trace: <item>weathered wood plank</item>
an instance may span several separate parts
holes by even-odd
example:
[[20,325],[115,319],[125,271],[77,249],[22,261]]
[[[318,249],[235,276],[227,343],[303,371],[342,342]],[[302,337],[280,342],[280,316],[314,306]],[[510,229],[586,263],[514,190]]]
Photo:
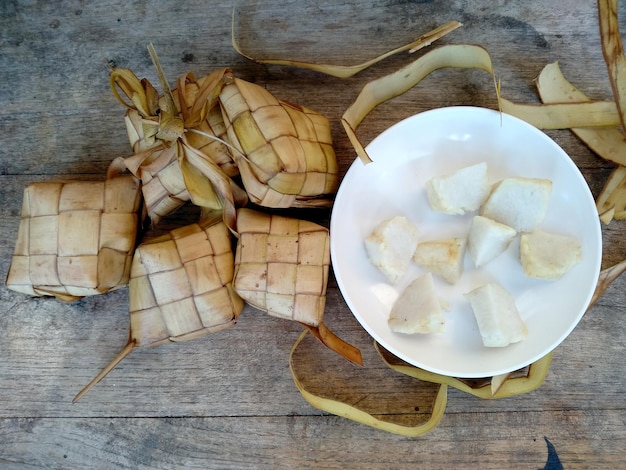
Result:
[[[567,411],[555,412],[507,412],[499,413],[469,412],[448,414],[436,430],[417,440],[381,433],[371,429],[358,428],[355,424],[334,416],[292,417],[253,417],[133,419],[124,418],[76,419],[33,418],[3,420],[0,429],[4,450],[1,462],[4,468],[30,468],[64,468],[81,466],[87,461],[106,467],[144,469],[177,468],[241,469],[276,468],[367,468],[377,469],[390,468],[472,468],[499,469],[507,467],[542,468],[548,460],[547,438],[553,445],[564,468],[619,468],[626,436],[622,418],[608,412],[598,412],[590,423],[584,411]],[[42,448],[45,452],[32,453],[32,448]]]

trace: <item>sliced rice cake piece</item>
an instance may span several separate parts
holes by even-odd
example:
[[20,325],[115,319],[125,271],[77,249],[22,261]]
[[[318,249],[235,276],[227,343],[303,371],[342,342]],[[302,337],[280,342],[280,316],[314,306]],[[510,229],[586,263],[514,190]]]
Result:
[[388,324],[391,330],[398,333],[409,334],[422,333],[420,334],[439,333],[444,330],[445,322],[441,306],[436,294],[432,274],[428,272],[419,276],[408,285],[394,303],[388,320]]
[[510,177],[502,180],[496,184],[481,209],[480,215],[491,219],[509,226],[518,232],[524,232],[531,231],[542,222],[546,214],[552,189],[552,182],[547,179],[518,177]]
[[468,235],[467,249],[474,263],[475,267],[480,267],[488,263],[497,257],[506,250],[517,233],[512,227],[495,221],[489,218],[478,215],[473,218]]
[[498,283],[487,283],[465,294],[465,298],[469,301],[478,325],[484,347],[504,347],[523,340],[528,336],[527,328],[520,315],[512,295]]
[[486,162],[476,164],[462,168],[448,175],[442,176],[436,176],[427,181],[426,186],[427,195],[430,206],[434,210],[448,214],[462,215],[466,213],[478,210],[488,196],[491,189],[488,179]]
[[393,216],[378,224],[370,234],[364,240],[367,255],[372,264],[382,272],[392,284],[397,284],[402,278],[408,269],[414,252],[418,242],[418,229],[404,216]]
[[414,262],[425,269],[440,277],[450,284],[455,284],[460,278],[463,272],[464,264],[464,259],[467,243],[465,238],[449,238],[440,240],[426,241],[418,244],[413,257]]
[[552,280],[559,279],[582,259],[582,251],[581,242],[574,237],[544,231],[539,229],[529,233],[522,234],[520,238],[520,259],[524,272],[528,276],[541,279]]

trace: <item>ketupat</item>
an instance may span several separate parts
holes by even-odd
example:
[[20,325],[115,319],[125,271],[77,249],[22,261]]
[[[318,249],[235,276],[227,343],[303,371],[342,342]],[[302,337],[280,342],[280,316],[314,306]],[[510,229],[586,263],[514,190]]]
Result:
[[251,200],[258,205],[274,208],[321,206],[331,206],[331,201],[328,196],[336,192],[339,183],[338,166],[332,143],[329,122],[323,115],[304,107],[279,100],[262,87],[237,78],[228,70],[224,76],[223,87],[219,95],[219,102],[227,129],[228,140],[238,149],[233,155],[239,169],[244,186]]
[[141,198],[138,181],[129,174],[103,181],[50,181],[31,183],[24,190],[23,205],[15,250],[6,280],[7,287],[15,291],[35,296],[52,296],[65,301],[74,301],[86,296],[101,294],[125,286],[128,282],[132,258],[137,236]]
[[247,209],[240,209],[238,213],[237,228],[239,235],[236,251],[234,285],[236,290],[249,304],[274,316],[316,326],[322,321],[330,263],[329,242],[327,229],[312,222],[275,215],[271,215]]
[[[151,51],[164,93],[161,97],[146,79],[140,80],[129,69],[113,69],[111,76],[111,85],[114,94],[128,109],[125,117],[129,139],[135,153],[132,157],[116,159],[111,168],[111,175],[127,169],[142,180],[148,215],[154,224],[190,199],[194,204],[211,209],[228,211],[225,217],[230,228],[234,226],[233,206],[244,206],[246,202],[232,178],[239,176],[250,200],[259,205],[272,208],[330,206],[339,183],[338,166],[334,151],[328,119],[323,115],[302,106],[279,100],[262,87],[236,78],[229,68],[220,69],[197,81],[191,72],[179,78],[177,88],[170,91],[152,48]],[[129,103],[121,97],[118,88],[127,96]],[[194,154],[197,165],[189,155]]]
[[[178,80],[178,88],[171,91],[163,76],[164,93],[161,97],[147,79],[139,80],[129,69],[113,69],[110,79],[112,92],[128,109],[125,116],[126,128],[134,155],[125,158],[119,157],[112,162],[109,171],[109,176],[128,170],[141,180],[147,215],[154,225],[190,200],[201,207],[217,211],[224,210],[226,219],[234,227],[234,204],[244,205],[246,201],[246,196],[230,177],[238,174],[228,147],[220,138],[226,131],[218,109],[211,112],[202,107],[198,110],[196,100],[202,97],[207,100],[222,77],[218,71],[197,81],[192,74],[186,74]],[[118,87],[132,103],[127,103],[119,94]],[[192,128],[197,132],[186,132]],[[156,61],[155,66],[161,70]]]
[[129,285],[130,311],[130,331],[128,343],[110,363],[75,396],[74,403],[103,378],[123,359],[137,347],[150,347],[197,338],[229,327],[235,324],[244,306],[244,302],[235,291],[232,284],[234,272],[234,258],[229,230],[222,220],[206,220],[172,230],[164,235],[141,244],[136,250],[133,259]]
[[235,262],[234,287],[237,292],[248,304],[273,316],[299,322],[315,335],[322,343],[352,362],[362,364],[360,351],[342,340],[329,330],[323,321],[330,264],[329,230],[313,222],[272,214],[267,214],[246,208],[238,210],[237,227],[239,237],[236,249]]

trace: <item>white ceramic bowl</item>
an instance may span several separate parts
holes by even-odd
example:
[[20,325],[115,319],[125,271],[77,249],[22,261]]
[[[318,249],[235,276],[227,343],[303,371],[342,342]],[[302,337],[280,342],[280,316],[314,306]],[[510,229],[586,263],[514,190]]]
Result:
[[[569,156],[544,133],[519,119],[484,108],[466,107],[452,107],[427,111],[403,120],[382,133],[366,148],[374,163],[365,165],[358,159],[351,165],[339,188],[332,212],[330,228],[331,258],[338,285],[350,309],[367,332],[386,349],[409,363],[426,370],[450,376],[466,378],[488,377],[519,369],[539,359],[559,345],[575,327],[588,307],[599,275],[601,260],[601,231],[593,197],[585,180]],[[422,269],[413,263],[402,281],[394,287],[369,261],[362,241],[380,221],[395,215],[404,215],[419,227],[421,240],[466,235],[474,212],[462,216],[437,213],[429,207],[424,185],[432,176],[448,174],[460,168],[483,161],[487,162],[490,181],[495,182],[505,177],[518,176],[551,179],[553,186],[548,212],[540,227],[546,230],[576,236],[582,242],[582,261],[559,280],[549,281],[528,278],[523,272],[519,259],[519,236],[499,258],[476,270],[467,253],[464,273],[460,281],[453,286],[435,278],[437,292],[450,306],[445,313],[446,325],[444,333],[427,335],[405,335],[392,332],[387,324],[390,309],[397,296]],[[501,348],[484,348],[470,305],[462,294],[487,281],[497,281],[512,294],[529,332],[526,340]]]

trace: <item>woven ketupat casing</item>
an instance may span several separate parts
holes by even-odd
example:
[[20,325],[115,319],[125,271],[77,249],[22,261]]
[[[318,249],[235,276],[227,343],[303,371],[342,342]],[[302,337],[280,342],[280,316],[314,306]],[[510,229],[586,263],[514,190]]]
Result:
[[324,196],[336,192],[338,184],[338,167],[333,147],[328,120],[322,115],[304,107],[280,101],[262,87],[227,74],[224,87],[219,97],[229,142],[236,147],[246,158],[233,153],[245,188],[254,203],[268,207],[293,207],[310,205],[314,200],[325,200]]
[[245,304],[233,289],[234,258],[229,230],[222,221],[216,223],[206,221],[175,229],[162,236],[142,244],[135,251],[129,284],[131,340],[138,346],[158,345],[173,341],[188,340],[229,327],[235,323]]
[[138,81],[131,71],[118,71],[112,75],[113,82],[124,86],[125,93],[136,98],[135,106],[143,101],[147,104],[139,109],[132,107],[128,109],[125,115],[126,130],[133,152],[132,156],[116,159],[109,171],[119,172],[126,169],[141,180],[146,212],[154,225],[193,198],[187,189],[186,182],[179,160],[180,148],[176,145],[183,140],[190,146],[200,152],[204,158],[216,164],[228,176],[236,176],[238,171],[227,146],[221,141],[227,139],[225,126],[219,107],[196,111],[194,105],[199,96],[205,96],[222,73],[216,72],[196,80],[193,74],[186,74],[178,80],[178,87],[172,90],[173,104],[177,108],[171,112],[177,119],[171,120],[164,118],[168,105],[164,95],[156,96],[157,92],[147,80]]
[[100,294],[124,286],[128,283],[132,257],[137,235],[141,197],[139,181],[128,174],[102,182],[90,181],[44,182],[30,183],[24,190],[22,211],[15,250],[6,280],[7,288],[34,296],[52,295],[62,300],[72,301],[85,296]]
[[[207,111],[209,101],[218,98],[212,96],[219,88],[223,71],[219,70],[208,75],[197,79],[190,73],[178,79],[178,87],[172,90],[173,97],[178,111],[182,116],[185,127],[189,131],[184,135],[188,144],[206,155],[222,169],[226,175],[232,177],[238,175],[238,170],[228,146],[223,143],[228,141],[226,126],[219,106],[211,106]],[[198,104],[206,104],[199,109],[195,109]]]
[[326,228],[308,221],[262,213],[248,209],[239,209],[237,220],[237,230],[240,236],[238,241],[235,258],[235,274],[234,285],[237,292],[247,303],[272,315],[296,321],[313,326],[319,326],[323,319],[330,262],[329,243],[329,234]]

